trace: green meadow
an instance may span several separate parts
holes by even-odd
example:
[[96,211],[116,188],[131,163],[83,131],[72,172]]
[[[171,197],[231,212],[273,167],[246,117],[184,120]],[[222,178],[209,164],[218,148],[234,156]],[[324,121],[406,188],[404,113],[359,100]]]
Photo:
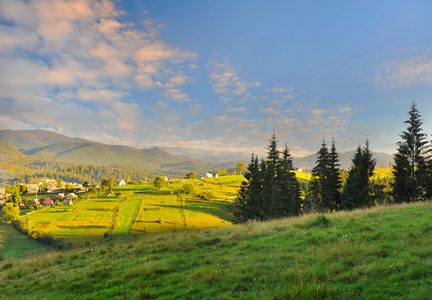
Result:
[[0,251],[1,255],[0,258],[19,258],[37,253],[38,252],[51,250],[51,247],[49,247],[32,239],[19,232],[9,224],[0,222]]
[[265,222],[256,222],[219,228],[159,232],[134,236],[133,240],[111,241],[96,246],[68,251],[53,251],[18,260],[6,259],[0,262],[0,288],[3,298],[12,299],[276,299],[428,299],[432,293],[432,227],[431,223],[432,205],[431,201],[411,204],[378,206],[369,209],[323,214],[314,214]]
[[[142,184],[132,184],[115,187],[112,194],[91,199],[86,193],[80,194],[80,198],[71,206],[60,205],[41,209],[23,216],[22,219],[28,220],[31,231],[37,231],[63,239],[65,243],[71,243],[75,247],[82,247],[89,244],[98,244],[107,239],[106,233],[113,238],[120,236],[139,234],[151,232],[225,226],[232,225],[233,218],[227,208],[227,204],[234,201],[240,184],[245,178],[240,175],[215,178],[182,180],[168,182],[166,186],[157,191],[152,183]],[[194,193],[179,196],[177,192],[183,185],[188,183],[194,185]],[[113,218],[118,220],[113,226]]]

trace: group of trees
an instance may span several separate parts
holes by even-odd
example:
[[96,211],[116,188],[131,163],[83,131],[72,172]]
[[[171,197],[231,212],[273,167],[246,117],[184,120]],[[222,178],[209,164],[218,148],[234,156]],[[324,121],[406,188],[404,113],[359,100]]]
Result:
[[109,178],[111,177],[118,178],[127,178],[128,176],[134,180],[137,180],[141,178],[153,178],[163,174],[160,172],[130,166],[112,165],[84,165],[65,162],[61,164],[57,162],[45,163],[39,163],[30,161],[21,172],[19,168],[15,168],[18,174],[11,180],[17,183],[33,183],[45,178],[57,178],[69,182],[82,182],[86,181],[91,182],[100,182],[103,177]]
[[[408,115],[407,128],[400,136],[402,140],[397,143],[397,152],[394,156],[393,172],[394,178],[391,183],[373,177],[376,163],[370,150],[368,140],[363,147],[358,145],[352,161],[352,165],[348,173],[340,169],[339,159],[334,139],[330,148],[323,142],[318,152],[315,166],[312,170],[311,180],[308,187],[303,189],[306,193],[304,200],[300,200],[300,188],[293,172],[292,158],[287,148],[282,152],[277,150],[277,141],[274,131],[267,148],[268,154],[266,159],[259,160],[253,153],[245,175],[246,180],[242,184],[235,203],[231,210],[239,223],[251,219],[261,220],[278,217],[297,215],[302,208],[312,211],[331,212],[339,210],[348,210],[373,206],[382,201],[391,201],[395,203],[409,202],[432,199],[432,147],[421,127],[423,123],[414,100]],[[387,190],[390,185],[391,191]]]
[[299,215],[300,207],[300,186],[293,172],[293,164],[291,155],[286,145],[282,152],[277,149],[277,139],[274,131],[267,148],[268,152],[266,160],[262,159],[259,161],[258,156],[252,155],[250,163],[247,168],[244,175],[247,181],[242,182],[236,202],[232,206],[233,213],[239,223],[251,219],[263,220],[278,217]]

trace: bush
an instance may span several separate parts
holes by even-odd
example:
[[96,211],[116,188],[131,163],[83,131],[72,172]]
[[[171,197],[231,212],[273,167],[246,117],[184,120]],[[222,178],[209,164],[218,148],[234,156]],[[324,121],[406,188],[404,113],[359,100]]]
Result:
[[192,194],[194,191],[194,186],[192,184],[188,183],[186,185],[185,183],[182,187],[182,191],[186,194]]
[[204,199],[211,200],[216,198],[216,196],[211,192],[203,192],[199,194],[200,197]]

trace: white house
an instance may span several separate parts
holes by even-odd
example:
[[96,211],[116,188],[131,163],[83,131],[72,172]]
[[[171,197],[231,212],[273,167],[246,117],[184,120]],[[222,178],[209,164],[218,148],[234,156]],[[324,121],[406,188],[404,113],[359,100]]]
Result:
[[206,173],[204,177],[207,178],[212,178],[213,176],[214,175],[210,173]]
[[122,179],[117,181],[117,185],[120,186],[126,185],[126,184],[125,180]]

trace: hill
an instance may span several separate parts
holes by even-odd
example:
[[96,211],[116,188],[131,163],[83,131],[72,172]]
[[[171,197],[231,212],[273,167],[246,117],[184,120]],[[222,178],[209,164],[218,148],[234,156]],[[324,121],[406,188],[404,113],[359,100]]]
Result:
[[[220,162],[196,161],[185,156],[170,154],[158,148],[142,149],[119,145],[110,145],[78,138],[72,138],[59,134],[43,130],[0,130],[0,157],[4,163],[0,167],[0,176],[5,180],[15,176],[22,182],[25,176],[43,177],[42,174],[61,168],[88,169],[88,165],[103,168],[103,173],[111,177],[108,170],[114,166],[123,171],[119,173],[126,173],[126,169],[130,167],[141,169],[140,171],[132,170],[136,177],[131,176],[133,180],[143,179],[158,175],[168,175],[178,177],[183,177],[192,170],[201,176],[210,169],[216,169]],[[237,161],[229,163],[224,162],[224,167],[234,171]],[[92,177],[91,181],[98,181],[103,176],[98,176],[98,178]],[[62,174],[56,174],[61,178],[66,179]],[[84,174],[76,177],[82,179]],[[69,173],[67,178],[72,178]]]
[[216,229],[207,229],[149,234],[132,238],[122,237],[97,246],[66,252],[54,252],[38,254],[30,258],[18,260],[5,259],[0,262],[0,287],[3,297],[10,299],[84,299],[107,298],[156,299],[228,299],[233,298],[252,299],[426,299],[432,294],[432,231],[430,221],[432,210],[431,201],[406,205],[386,206],[369,209],[320,215],[314,214],[262,223],[256,222]]
[[164,151],[173,155],[180,156],[185,156],[191,159],[205,161],[215,163],[237,162],[241,161],[246,162],[250,160],[250,157],[229,152],[220,153],[216,151],[196,149],[184,147],[159,147]]

